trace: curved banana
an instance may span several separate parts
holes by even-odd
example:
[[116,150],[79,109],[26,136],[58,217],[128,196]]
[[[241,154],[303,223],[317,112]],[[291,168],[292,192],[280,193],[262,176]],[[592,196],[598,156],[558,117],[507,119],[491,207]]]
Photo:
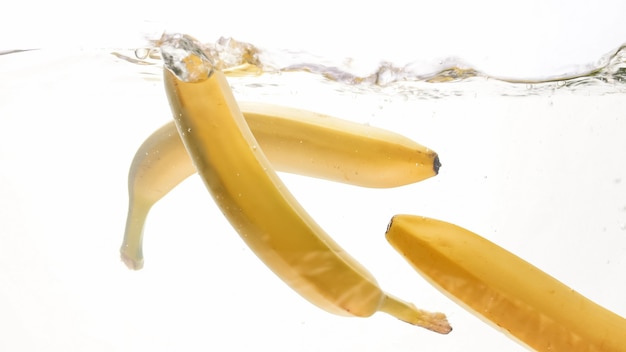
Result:
[[147,216],[153,205],[184,180],[196,172],[195,167],[190,159],[173,122],[165,125],[150,135],[138,149],[131,164],[128,179],[129,204],[124,237],[120,250],[121,258],[128,268],[138,270],[142,268],[144,263],[143,254],[143,231]]
[[[307,111],[279,106],[259,103],[241,103],[240,107],[259,145],[276,170],[325,179],[365,187],[379,188],[400,186],[421,181],[436,175],[441,164],[435,152],[401,135],[389,131]],[[145,221],[151,207],[181,182],[196,172],[195,168],[172,121],[156,131],[140,146],[131,164],[129,175],[129,207],[124,241],[121,250],[123,260],[129,268],[137,269],[143,268],[142,240]]]
[[263,151],[269,158],[273,167],[281,171],[300,174],[364,187],[387,188],[400,186],[418,182],[437,175],[440,165],[439,158],[435,152],[399,134],[389,131],[308,111],[266,104],[242,103],[240,107],[249,126]]
[[166,66],[164,73],[165,87],[177,127],[198,171],[219,207],[246,243],[266,265],[286,283],[310,302],[329,312],[341,315],[367,317],[378,311],[386,312],[404,321],[445,334],[451,330],[443,314],[425,312],[382,291],[371,274],[337,245],[304,210],[282,183],[255,139],[237,105],[224,74],[213,68],[211,62],[189,37],[176,35],[165,42],[161,48]]
[[395,215],[392,220],[386,234],[387,240],[417,271],[441,291],[463,307],[520,342],[538,351],[626,351],[626,319],[596,304],[534,266],[491,242],[461,227],[442,221],[412,215]]
[[[260,146],[276,170],[315,177],[365,187],[394,187],[421,181],[436,175],[440,166],[439,158],[435,152],[401,135],[381,129],[302,110],[259,103],[242,103],[241,107],[247,122]],[[151,207],[177,185],[196,172],[195,168],[172,121],[158,129],[140,146],[131,164],[129,175],[129,204],[124,243],[121,248],[123,261],[132,269],[140,269],[143,265],[142,234],[145,221]]]

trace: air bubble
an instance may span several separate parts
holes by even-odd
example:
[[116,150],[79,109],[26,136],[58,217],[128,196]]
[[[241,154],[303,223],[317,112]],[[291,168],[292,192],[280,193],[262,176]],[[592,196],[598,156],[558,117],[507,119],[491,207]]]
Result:
[[150,48],[137,48],[134,53],[136,58],[142,60],[143,60],[149,57],[151,50]]

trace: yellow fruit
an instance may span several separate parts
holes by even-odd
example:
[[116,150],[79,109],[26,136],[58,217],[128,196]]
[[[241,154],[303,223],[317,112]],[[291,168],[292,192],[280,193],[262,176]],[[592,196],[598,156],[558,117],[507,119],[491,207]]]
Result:
[[189,37],[176,35],[165,41],[161,48],[166,66],[164,77],[166,90],[178,130],[198,172],[221,210],[241,237],[260,259],[289,286],[312,303],[331,313],[350,316],[367,317],[378,311],[386,312],[404,321],[443,333],[449,332],[450,328],[443,314],[425,312],[382,291],[371,274],[335,243],[303,209],[280,180],[252,133],[239,109],[223,73],[214,69],[210,61]]
[[390,244],[424,277],[454,301],[520,342],[537,351],[626,351],[626,320],[612,312],[598,305],[522,259],[491,242],[461,227],[441,221],[412,215],[395,215],[391,221],[386,236]]
[[[307,111],[273,105],[256,103],[239,104],[249,126],[262,150],[276,170],[325,179],[365,187],[395,187],[421,181],[436,175],[440,166],[437,153],[403,136],[389,131]],[[143,265],[142,242],[145,220],[152,206],[182,181],[197,171],[172,121],[153,133],[139,148],[131,165],[128,178],[129,196],[129,205],[124,242],[121,249],[123,259],[129,268],[140,269]]]
[[275,169],[365,187],[384,188],[401,186],[421,181],[436,175],[440,166],[437,153],[399,134],[373,127],[307,111],[273,105],[244,103],[240,105],[247,122],[257,141]]

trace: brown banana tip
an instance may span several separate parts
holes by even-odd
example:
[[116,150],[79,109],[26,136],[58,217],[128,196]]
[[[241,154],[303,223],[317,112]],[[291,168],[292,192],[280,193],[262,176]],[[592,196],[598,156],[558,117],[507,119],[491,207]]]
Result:
[[391,227],[395,217],[394,215],[389,222],[387,226],[387,228],[385,232],[386,236],[387,235]]
[[433,169],[436,175],[437,173],[438,175],[439,170],[442,165],[438,156],[439,155],[435,155],[434,161],[433,164]]
[[446,315],[442,313],[431,313],[430,321],[431,325],[430,325],[429,329],[435,332],[442,334],[448,334],[453,330],[447,319]]

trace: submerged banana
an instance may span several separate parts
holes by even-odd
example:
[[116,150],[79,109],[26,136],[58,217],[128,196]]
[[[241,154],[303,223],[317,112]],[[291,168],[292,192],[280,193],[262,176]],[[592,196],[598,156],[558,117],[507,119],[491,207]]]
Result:
[[185,36],[172,36],[161,48],[166,66],[164,77],[166,90],[179,133],[198,171],[219,207],[246,243],[269,268],[298,293],[312,303],[329,312],[341,315],[367,317],[381,310],[404,321],[445,334],[451,330],[443,314],[425,312],[382,291],[371,274],[337,245],[304,210],[283,184],[255,139],[238,107],[223,73],[213,68],[210,61],[191,39]]
[[245,103],[240,105],[247,123],[264,153],[269,156],[272,166],[281,171],[301,174],[364,187],[383,188],[396,187],[421,181],[434,176],[438,173],[440,162],[435,152],[399,134],[389,131],[308,111],[266,104]]
[[422,275],[436,287],[462,306],[529,347],[539,351],[626,351],[626,320],[612,312],[598,305],[522,259],[489,241],[461,227],[441,221],[412,215],[395,215],[390,223],[386,236],[391,245]]
[[[241,107],[247,122],[260,146],[276,170],[315,177],[365,187],[395,187],[424,180],[437,174],[440,164],[437,153],[405,137],[389,131],[307,111],[273,105],[254,103],[242,103]],[[124,243],[121,249],[123,259],[130,268],[137,269],[143,267],[142,242],[142,232],[149,209],[177,185],[196,172],[195,168],[172,121],[154,132],[139,148],[130,167],[129,178],[129,206]]]

